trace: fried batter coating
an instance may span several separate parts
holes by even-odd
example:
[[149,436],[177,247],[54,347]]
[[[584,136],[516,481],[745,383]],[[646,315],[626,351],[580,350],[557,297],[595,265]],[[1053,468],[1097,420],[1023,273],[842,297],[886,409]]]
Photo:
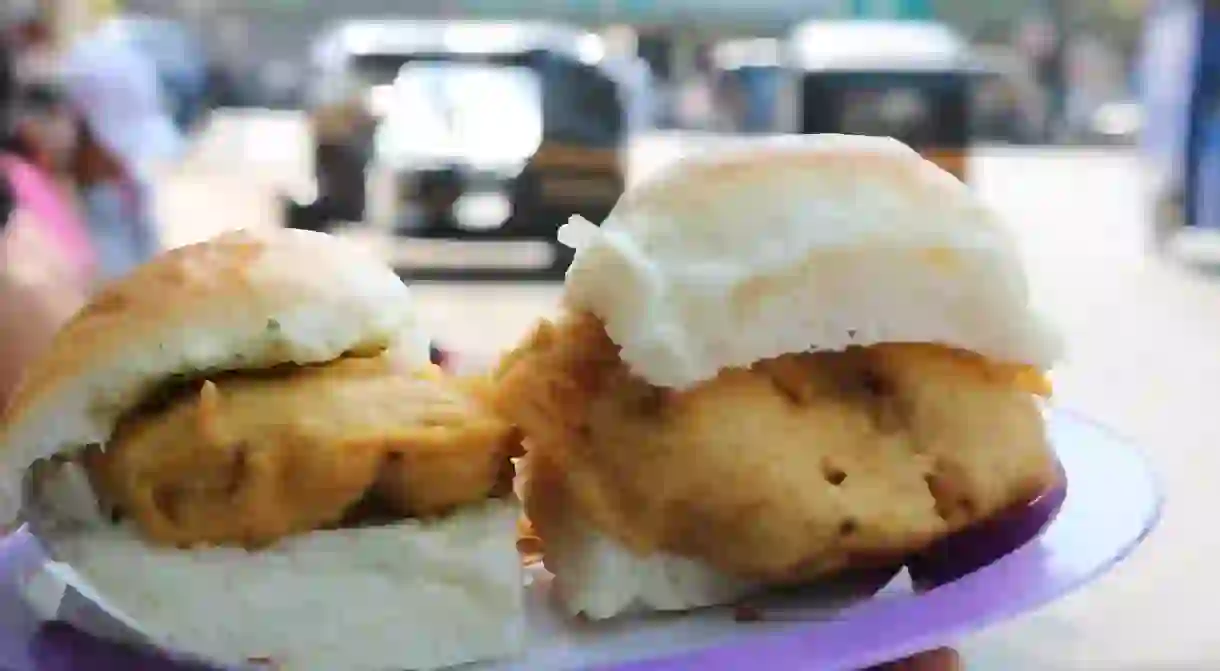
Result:
[[541,540],[575,515],[640,555],[661,551],[696,558],[728,573],[772,583],[805,580],[846,568],[888,563],[1052,486],[1057,478],[1057,465],[1047,442],[1036,394],[1044,391],[1041,376],[1019,367],[994,365],[974,354],[931,345],[882,345],[839,352],[791,355],[761,362],[750,369],[726,369],[716,378],[685,391],[656,388],[629,373],[596,317],[577,315],[541,325],[526,342],[502,361],[495,405],[526,434],[531,476],[525,486],[525,506]]
[[105,451],[91,451],[85,459],[100,499],[132,517],[141,531],[154,542],[178,546],[215,545],[263,546],[286,536],[339,524],[353,507],[372,496],[397,517],[438,515],[463,504],[481,501],[503,489],[520,442],[511,426],[494,415],[473,388],[443,376],[437,368],[405,373],[384,356],[343,358],[323,365],[226,374],[170,395],[155,407],[146,407],[122,421]]

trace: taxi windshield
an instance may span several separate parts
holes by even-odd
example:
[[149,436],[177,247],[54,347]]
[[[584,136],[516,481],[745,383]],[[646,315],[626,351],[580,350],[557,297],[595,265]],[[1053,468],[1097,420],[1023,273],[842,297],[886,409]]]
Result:
[[439,156],[485,154],[506,160],[518,160],[532,154],[541,141],[543,105],[541,84],[536,73],[527,68],[483,63],[423,61],[406,64],[401,68],[383,103],[385,141],[392,147],[400,146],[402,151]]
[[542,99],[541,87],[537,76],[527,68],[469,63],[432,61],[411,63],[403,66],[394,82],[386,104],[386,113],[396,121],[413,123],[441,134],[474,134],[495,133],[497,129],[511,128],[516,129],[537,124],[541,115]]

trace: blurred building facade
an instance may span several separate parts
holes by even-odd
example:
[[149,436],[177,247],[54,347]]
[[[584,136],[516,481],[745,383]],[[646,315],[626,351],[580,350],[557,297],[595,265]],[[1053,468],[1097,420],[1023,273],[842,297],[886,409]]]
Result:
[[[241,57],[249,64],[282,69],[300,60],[308,39],[332,21],[343,18],[392,17],[441,17],[495,19],[546,19],[568,22],[593,28],[619,24],[633,25],[639,33],[639,50],[659,76],[680,78],[695,69],[699,44],[729,36],[778,36],[794,22],[811,18],[865,16],[891,18],[925,18],[934,15],[934,0],[414,0],[347,0],[341,4],[301,0],[123,0],[127,11],[174,16],[191,24],[223,45],[218,51],[234,58],[232,46],[241,45]],[[61,2],[79,2],[85,0],[57,0]]]
[[[671,106],[688,91],[707,87],[708,50],[712,44],[728,39],[777,37],[799,21],[820,18],[934,19],[947,22],[1000,61],[1015,63],[1010,69],[1029,72],[1036,90],[1028,107],[1046,109],[1025,116],[1044,118],[1042,136],[1049,137],[1072,118],[1085,118],[1106,101],[1122,97],[1146,0],[1020,0],[1013,2],[979,2],[975,0],[410,0],[346,0],[340,4],[313,0],[0,0],[4,3],[39,3],[51,9],[62,32],[68,34],[109,12],[127,11],[179,19],[210,45],[214,64],[241,82],[233,85],[245,91],[279,91],[288,106],[306,77],[305,64],[310,42],[327,25],[340,19],[388,17],[555,20],[604,31],[615,25],[634,28],[633,49],[649,65],[661,97]],[[1029,38],[1040,28],[1059,42],[1051,49],[1028,48]],[[1064,45],[1068,37],[1085,45],[1080,50]]]
[[[1127,42],[1137,39],[1139,19],[1148,0],[1025,0],[1014,2],[979,2],[975,0],[411,0],[346,0],[340,4],[309,0],[4,0],[6,5],[38,4],[51,9],[68,32],[77,28],[97,15],[120,10],[170,16],[189,22],[207,34],[243,32],[248,38],[243,45],[252,59],[298,58],[304,42],[328,22],[345,17],[409,16],[514,19],[552,19],[594,27],[612,24],[629,24],[638,27],[645,37],[662,33],[680,43],[719,37],[776,35],[796,21],[820,17],[833,18],[856,17],[909,19],[934,18],[947,21],[971,37],[986,39],[1011,33],[1012,27],[1032,13],[1061,14],[1066,22],[1092,25]],[[649,49],[646,38],[640,48]]]

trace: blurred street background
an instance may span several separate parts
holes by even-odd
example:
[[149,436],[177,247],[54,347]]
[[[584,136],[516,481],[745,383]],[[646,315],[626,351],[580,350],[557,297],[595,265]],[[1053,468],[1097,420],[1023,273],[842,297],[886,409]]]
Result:
[[185,143],[172,158],[140,172],[159,246],[173,247],[239,227],[295,226],[336,232],[372,245],[412,280],[439,345],[466,362],[487,362],[555,306],[563,259],[548,262],[555,226],[572,213],[602,217],[623,187],[678,159],[766,134],[834,130],[899,136],[964,178],[1011,223],[1026,252],[1037,300],[1065,326],[1071,357],[1055,374],[1057,400],[1145,444],[1169,491],[1166,519],[1147,547],[1111,576],[1054,606],[960,643],[970,670],[1220,669],[1220,642],[1208,617],[1220,601],[1220,578],[1210,564],[1220,538],[1211,517],[1220,500],[1211,482],[1220,454],[1220,257],[1216,129],[1217,3],[1163,0],[346,0],[340,3],[300,0],[4,0],[1,19],[22,29],[27,77],[54,92],[56,76],[39,71],[104,25],[125,20],[124,34],[156,63],[165,108]]

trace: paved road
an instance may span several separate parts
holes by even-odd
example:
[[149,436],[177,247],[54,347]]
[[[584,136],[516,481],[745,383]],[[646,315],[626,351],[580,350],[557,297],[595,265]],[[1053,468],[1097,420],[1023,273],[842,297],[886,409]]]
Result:
[[[1220,579],[1212,568],[1220,538],[1211,512],[1220,501],[1213,474],[1220,473],[1220,328],[1220,285],[1206,272],[1145,258],[1141,191],[1136,163],[1122,152],[1038,152],[994,150],[981,152],[974,163],[979,191],[1011,221],[1027,253],[1038,302],[1063,323],[1072,356],[1056,373],[1058,403],[1081,410],[1147,446],[1171,493],[1163,525],[1151,542],[1120,570],[1086,590],[1036,614],[964,642],[971,667],[986,671],[1096,669],[1220,668],[1220,641],[1207,617],[1220,599]],[[233,226],[266,225],[274,220],[269,188],[302,180],[306,172],[300,134],[291,118],[225,119],[203,143],[193,162],[167,183],[162,202],[172,241],[185,242]],[[554,310],[556,295],[553,287],[493,286],[466,287],[422,285],[416,293],[437,335],[453,348],[487,358],[519,337],[538,315]],[[713,146],[714,141],[669,135],[637,143],[632,160],[644,172],[681,154]]]

